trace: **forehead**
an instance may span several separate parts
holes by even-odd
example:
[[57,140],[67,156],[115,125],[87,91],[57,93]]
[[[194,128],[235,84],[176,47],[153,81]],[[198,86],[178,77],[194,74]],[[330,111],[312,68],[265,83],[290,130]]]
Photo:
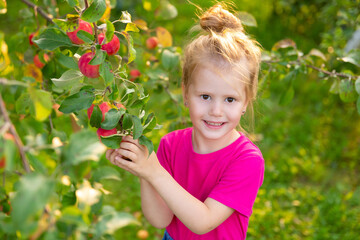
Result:
[[223,89],[242,95],[243,93],[247,76],[244,76],[243,71],[239,71],[238,67],[235,67],[229,64],[230,63],[218,62],[216,63],[212,61],[205,64],[204,63],[197,66],[192,76],[190,85],[196,88],[214,88],[219,91]]

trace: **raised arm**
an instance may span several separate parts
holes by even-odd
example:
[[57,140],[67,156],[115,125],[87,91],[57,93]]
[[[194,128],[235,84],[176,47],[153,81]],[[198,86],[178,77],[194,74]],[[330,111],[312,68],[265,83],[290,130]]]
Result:
[[[172,215],[167,210],[168,209],[186,226],[193,232],[197,234],[204,234],[212,230],[218,226],[230,216],[235,210],[213,199],[207,198],[203,203],[189,193],[176,182],[173,178],[160,164],[155,154],[152,154],[148,159],[147,149],[132,139],[127,139],[126,142],[122,142],[119,149],[112,155],[110,161],[122,168],[140,177],[142,186],[142,199],[146,196],[152,196],[148,200],[144,198],[143,210],[147,211],[146,215],[150,222],[156,226],[153,222],[156,217],[156,210],[151,210],[152,201],[156,201],[156,207],[159,209],[167,206],[165,209],[161,210],[167,214],[161,214],[161,222],[158,226],[163,227],[162,223],[167,223]],[[159,193],[154,195],[154,190]],[[164,200],[159,202],[159,197]],[[124,160],[127,158],[133,161]]]

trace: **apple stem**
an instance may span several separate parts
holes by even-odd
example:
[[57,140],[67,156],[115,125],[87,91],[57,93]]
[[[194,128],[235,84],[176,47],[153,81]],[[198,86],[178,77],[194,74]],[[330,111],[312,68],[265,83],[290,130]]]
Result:
[[9,124],[9,129],[10,133],[14,136],[14,140],[16,145],[19,150],[21,158],[23,165],[24,168],[27,173],[31,172],[30,168],[25,152],[23,144],[14,126],[9,117],[8,113],[6,109],[5,104],[2,98],[2,96],[0,93],[0,108],[2,115],[4,118],[5,122]]

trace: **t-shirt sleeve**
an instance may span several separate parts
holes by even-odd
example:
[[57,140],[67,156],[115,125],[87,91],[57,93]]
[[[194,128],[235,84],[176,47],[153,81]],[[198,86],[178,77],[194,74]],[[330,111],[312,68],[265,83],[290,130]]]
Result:
[[157,154],[158,159],[161,165],[172,175],[172,173],[169,160],[170,159],[169,154],[170,156],[170,149],[167,143],[168,143],[168,139],[165,137],[163,137],[160,141],[158,149]]
[[251,155],[253,156],[248,156],[244,159],[239,159],[235,160],[229,165],[218,183],[214,188],[209,195],[209,197],[225,205],[234,209],[243,215],[250,217],[252,213],[252,208],[259,189],[263,182],[264,170],[264,161],[262,157],[258,155]]

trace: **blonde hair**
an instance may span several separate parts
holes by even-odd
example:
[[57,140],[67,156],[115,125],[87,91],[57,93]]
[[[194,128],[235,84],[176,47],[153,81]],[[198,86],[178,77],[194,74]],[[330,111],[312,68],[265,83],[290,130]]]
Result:
[[184,54],[183,71],[182,79],[185,93],[191,83],[192,75],[198,67],[210,62],[216,63],[217,66],[226,67],[230,67],[232,71],[239,73],[239,80],[243,82],[245,86],[246,101],[252,112],[252,103],[256,98],[259,67],[261,59],[261,49],[259,45],[255,40],[251,39],[246,35],[240,19],[226,9],[228,7],[223,3],[217,3],[206,11],[201,15],[199,23],[201,30],[197,37],[186,46]]

